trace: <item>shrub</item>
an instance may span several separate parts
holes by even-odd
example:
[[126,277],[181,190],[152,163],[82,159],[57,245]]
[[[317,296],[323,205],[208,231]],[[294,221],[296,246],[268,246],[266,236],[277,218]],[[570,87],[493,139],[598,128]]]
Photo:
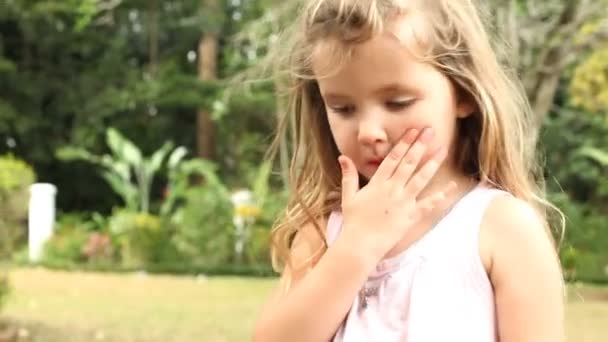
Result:
[[35,175],[33,169],[23,161],[9,155],[7,156],[0,156],[0,204],[0,241],[0,258],[9,258],[18,244],[25,239],[26,228],[24,223],[27,216],[27,212],[29,196],[29,186],[35,182]]
[[184,204],[176,214],[175,231],[173,242],[180,256],[186,261],[192,263],[200,263],[211,266],[229,263],[233,254],[232,234],[234,230],[233,221],[233,206],[225,192],[222,189],[209,185],[192,188],[188,190]]
[[149,263],[161,262],[166,252],[170,247],[169,235],[170,233],[159,217],[148,213],[140,213],[122,210],[115,212],[109,220],[109,229],[115,244],[118,246],[118,250],[121,262],[125,266],[132,266],[136,267],[145,265]]
[[88,239],[89,235],[89,232],[81,229],[64,229],[60,230],[57,230],[54,234],[46,243],[44,247],[43,258],[44,261],[53,263],[54,262],[83,263],[87,260],[83,252],[83,247]]

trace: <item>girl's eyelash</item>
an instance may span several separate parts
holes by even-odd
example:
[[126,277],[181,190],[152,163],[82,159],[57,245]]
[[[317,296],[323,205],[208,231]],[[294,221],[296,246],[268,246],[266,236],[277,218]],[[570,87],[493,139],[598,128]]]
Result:
[[[386,105],[392,109],[396,110],[400,110],[405,108],[412,104],[416,100],[412,99],[407,100],[391,101],[386,102]],[[333,106],[329,107],[332,111],[339,114],[346,115],[351,114],[355,110],[354,106],[347,105],[345,106]]]
[[387,102],[386,104],[390,107],[399,109],[404,108],[412,104],[415,101],[412,99],[408,100],[394,101],[392,101]]
[[343,114],[347,114],[353,111],[354,108],[351,106],[337,106],[335,107],[331,107],[331,110],[337,113]]

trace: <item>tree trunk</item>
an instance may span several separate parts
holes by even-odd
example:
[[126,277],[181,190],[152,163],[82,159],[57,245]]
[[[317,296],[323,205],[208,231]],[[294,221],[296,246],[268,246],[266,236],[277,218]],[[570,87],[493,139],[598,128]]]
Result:
[[[532,108],[535,114],[534,123],[535,135],[539,131],[547,115],[551,112],[561,76],[566,69],[588,44],[576,42],[575,38],[584,24],[598,19],[605,5],[602,1],[580,0],[546,0],[542,2],[526,2],[523,11],[517,0],[492,0],[491,9],[494,15],[494,27],[498,29],[502,37],[508,41],[511,49],[508,57],[520,73]],[[593,37],[588,37],[587,41],[591,41]],[[532,136],[532,140],[536,141],[536,136]]]
[[[201,37],[198,47],[198,80],[205,81],[213,80],[217,78],[218,38],[218,32],[204,32]],[[197,114],[196,131],[197,153],[198,157],[212,160],[214,158],[215,142],[215,129],[210,110],[208,109],[199,109]],[[211,11],[219,9],[217,0],[209,0],[206,7],[204,0],[203,5]]]
[[159,39],[159,24],[158,20],[159,20],[158,0],[149,0],[148,7],[149,5],[148,11],[149,53],[149,70],[150,74],[154,76],[156,73],[158,63]]

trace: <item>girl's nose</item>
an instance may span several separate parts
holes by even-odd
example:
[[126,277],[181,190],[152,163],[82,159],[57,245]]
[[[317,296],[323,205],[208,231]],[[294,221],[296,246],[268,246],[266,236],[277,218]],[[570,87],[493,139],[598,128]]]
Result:
[[371,145],[386,141],[387,137],[384,125],[380,121],[373,118],[364,118],[359,122],[358,141],[362,144],[367,145]]

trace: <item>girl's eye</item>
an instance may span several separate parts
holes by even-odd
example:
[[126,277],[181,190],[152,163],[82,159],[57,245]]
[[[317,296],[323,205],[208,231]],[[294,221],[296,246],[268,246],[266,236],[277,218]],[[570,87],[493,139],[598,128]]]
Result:
[[394,110],[400,110],[405,108],[411,105],[414,101],[413,99],[409,99],[411,100],[407,100],[391,101],[387,102],[386,105],[389,109]]
[[354,106],[331,106],[330,108],[333,112],[341,114],[350,114],[354,112]]

